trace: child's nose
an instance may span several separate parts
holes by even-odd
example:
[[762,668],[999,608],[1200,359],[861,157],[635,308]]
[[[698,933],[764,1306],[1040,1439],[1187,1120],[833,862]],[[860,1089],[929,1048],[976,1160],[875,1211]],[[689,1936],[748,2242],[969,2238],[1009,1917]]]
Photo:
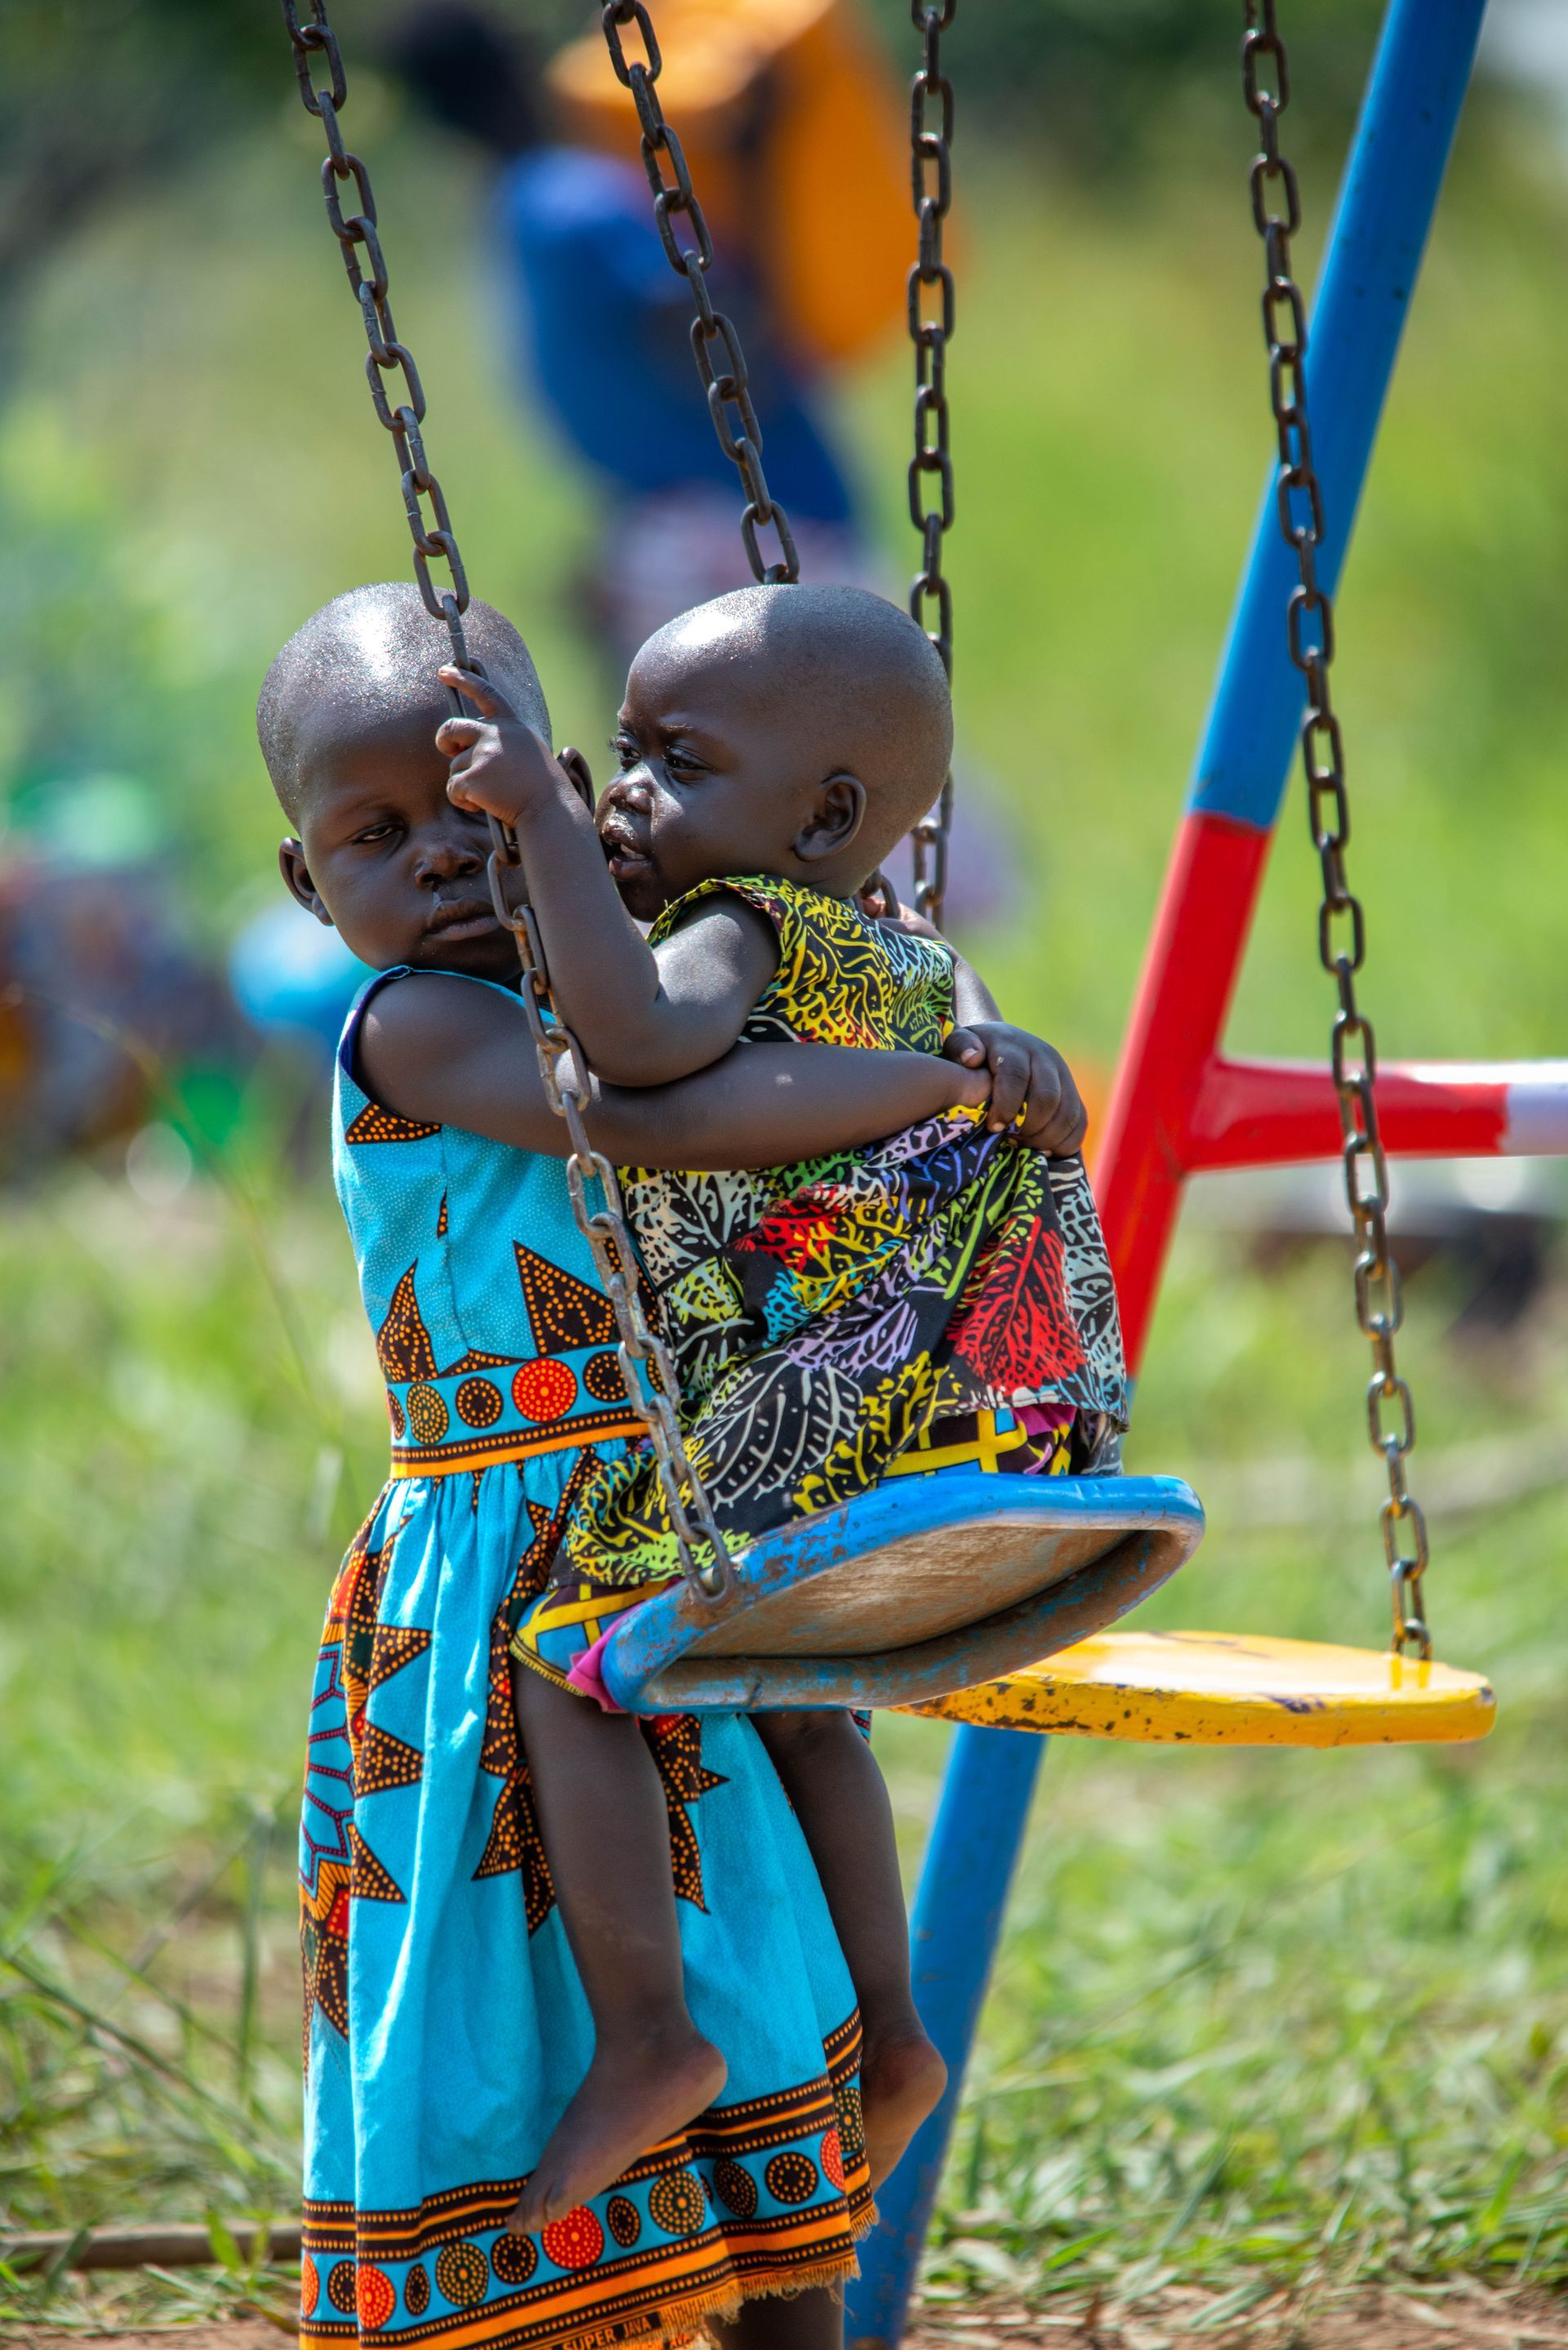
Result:
[[420,857],[420,879],[432,881],[469,875],[479,870],[484,859],[475,843],[461,837],[441,836],[426,843]]

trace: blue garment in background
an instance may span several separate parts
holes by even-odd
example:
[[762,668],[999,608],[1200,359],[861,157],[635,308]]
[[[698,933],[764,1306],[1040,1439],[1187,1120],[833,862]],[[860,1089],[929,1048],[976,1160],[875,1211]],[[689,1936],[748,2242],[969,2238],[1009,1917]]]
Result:
[[[671,270],[654,226],[647,182],[636,168],[586,150],[558,147],[532,151],[509,164],[498,183],[496,202],[509,273],[520,296],[524,356],[535,387],[562,432],[580,454],[628,494],[641,497],[695,484],[733,491],[735,469],[717,444],[690,347],[691,296],[685,282]],[[851,520],[852,500],[843,474],[811,412],[804,387],[769,344],[748,307],[742,329],[765,449],[768,485],[793,515],[837,525]],[[712,291],[719,307],[736,310],[746,292],[739,272],[721,257]]]

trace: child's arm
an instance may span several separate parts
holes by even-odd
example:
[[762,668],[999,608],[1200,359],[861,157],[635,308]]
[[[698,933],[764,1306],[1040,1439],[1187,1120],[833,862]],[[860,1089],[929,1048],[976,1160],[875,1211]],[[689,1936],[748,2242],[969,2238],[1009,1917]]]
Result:
[[[657,1087],[600,1088],[586,1117],[594,1144],[618,1163],[705,1169],[780,1165],[869,1143],[956,1106],[979,1106],[991,1092],[991,1076],[933,1055],[797,1044],[742,1046],[691,1078]],[[412,1121],[457,1127],[545,1155],[564,1157],[569,1148],[565,1125],[546,1103],[522,1003],[491,989],[457,988],[450,979],[415,974],[378,993],[365,1009],[358,1034],[358,1079],[375,1100]]]
[[589,810],[572,775],[489,682],[453,667],[441,671],[483,714],[448,720],[435,738],[442,754],[457,761],[448,789],[456,805],[485,810],[515,828],[559,1014],[577,1035],[597,1075],[628,1086],[657,1086],[702,1068],[729,1051],[777,965],[776,938],[765,917],[730,894],[701,905],[658,958],[620,902]]

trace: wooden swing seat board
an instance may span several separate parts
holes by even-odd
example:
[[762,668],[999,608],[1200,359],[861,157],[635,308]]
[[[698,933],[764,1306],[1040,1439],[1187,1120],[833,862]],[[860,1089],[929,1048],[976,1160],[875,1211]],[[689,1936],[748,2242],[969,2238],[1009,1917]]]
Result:
[[667,1586],[623,1617],[602,1650],[602,1678],[616,1702],[637,1712],[905,1705],[934,1700],[1011,1672],[1103,1629],[1158,1587],[1196,1549],[1205,1523],[1199,1498],[1180,1479],[998,1476],[958,1471],[898,1480],[753,1543],[736,1558],[736,1584],[725,1599],[709,1603],[684,1583]]
[[1478,1740],[1489,1734],[1497,1705],[1490,1684],[1480,1675],[1392,1654],[1259,1635],[1137,1631],[1090,1638],[1030,1669],[905,1710],[981,1725],[1131,1742],[1318,1748]]

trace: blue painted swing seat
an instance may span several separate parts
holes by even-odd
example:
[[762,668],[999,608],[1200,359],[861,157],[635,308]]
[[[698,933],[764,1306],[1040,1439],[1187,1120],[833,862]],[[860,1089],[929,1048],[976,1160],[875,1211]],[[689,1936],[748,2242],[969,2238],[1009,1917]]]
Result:
[[736,1557],[733,1588],[722,1599],[709,1602],[684,1582],[668,1586],[620,1619],[600,1654],[604,1681],[614,1700],[631,1712],[901,1706],[928,1701],[1036,1663],[1113,1624],[1167,1579],[1197,1548],[1205,1523],[1199,1498],[1181,1479],[1137,1476],[1024,1478],[955,1471],[900,1480],[754,1541]]

